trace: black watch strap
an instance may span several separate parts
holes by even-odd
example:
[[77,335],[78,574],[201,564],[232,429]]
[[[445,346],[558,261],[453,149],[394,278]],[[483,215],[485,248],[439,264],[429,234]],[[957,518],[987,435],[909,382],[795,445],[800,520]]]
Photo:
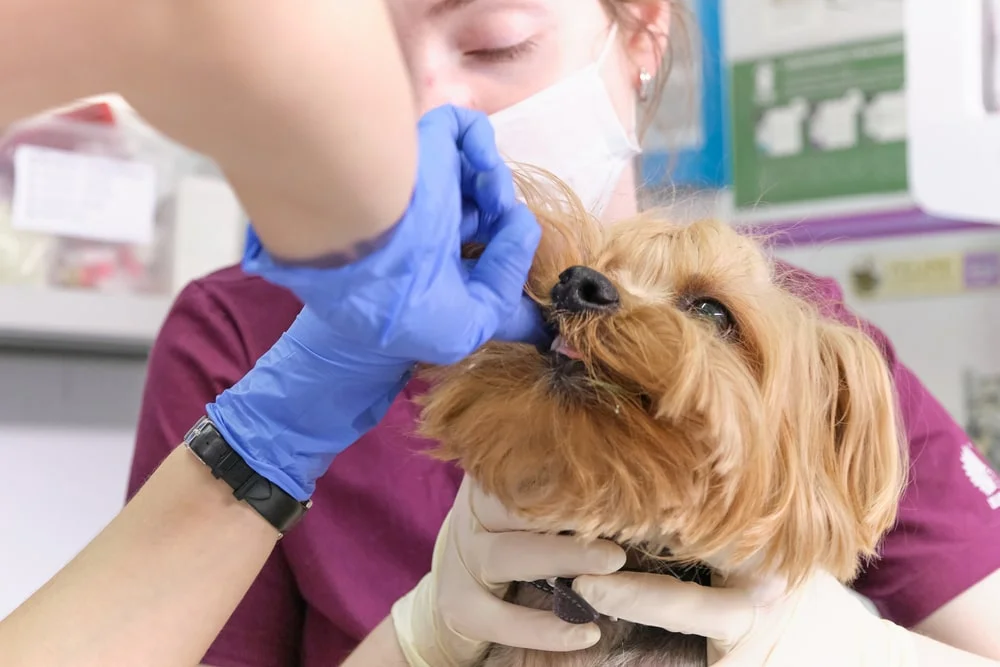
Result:
[[231,487],[236,498],[247,503],[282,534],[291,529],[304,515],[311,505],[311,501],[300,502],[274,483],[258,474],[244,460],[225,440],[211,421],[203,416],[190,430],[184,439],[184,444],[204,463],[209,467],[214,477],[222,480]]

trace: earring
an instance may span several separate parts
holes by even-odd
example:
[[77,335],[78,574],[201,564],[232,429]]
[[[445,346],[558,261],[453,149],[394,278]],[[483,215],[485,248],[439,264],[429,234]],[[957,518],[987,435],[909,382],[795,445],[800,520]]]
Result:
[[639,81],[638,98],[640,102],[648,102],[652,91],[653,76],[645,67],[641,67],[639,74]]

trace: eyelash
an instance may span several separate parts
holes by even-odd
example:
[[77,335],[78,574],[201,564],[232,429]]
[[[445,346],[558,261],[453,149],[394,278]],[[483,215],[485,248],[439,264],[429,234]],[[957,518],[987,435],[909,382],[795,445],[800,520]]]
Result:
[[484,49],[470,52],[466,55],[488,62],[509,62],[518,59],[534,49],[537,43],[532,40],[527,40],[518,44],[507,47],[495,49]]

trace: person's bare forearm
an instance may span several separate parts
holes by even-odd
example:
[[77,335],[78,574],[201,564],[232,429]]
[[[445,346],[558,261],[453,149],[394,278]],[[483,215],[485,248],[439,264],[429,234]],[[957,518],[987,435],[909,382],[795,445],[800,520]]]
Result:
[[183,446],[170,455],[123,511],[74,560],[0,624],[0,653],[4,667],[106,667],[110,665],[141,665],[145,667],[186,667],[197,664],[257,575],[277,542],[277,532],[247,505],[237,502],[227,484],[213,478],[208,468]]
[[996,660],[1000,660],[1000,617],[997,613],[997,602],[1000,598],[1000,569],[965,591],[933,613],[916,627],[916,631],[949,645]]
[[264,243],[275,257],[292,260],[310,259],[350,247],[387,229],[403,214],[411,196],[416,174],[416,108],[407,72],[388,13],[383,1],[347,2],[340,0],[218,0],[208,1],[146,0],[137,35],[156,34],[155,57],[145,58],[151,64],[130,77],[124,96],[152,123],[179,140],[212,156],[230,179]]
[[383,620],[365,639],[343,664],[342,667],[408,667],[408,663],[398,643],[391,616]]
[[0,7],[0,35],[5,46],[0,61],[0,120],[4,123],[88,95],[117,91],[159,130],[216,160],[232,183],[264,243],[274,256],[298,262],[346,250],[385,231],[401,216],[409,202],[416,174],[416,109],[406,69],[384,2],[236,0],[87,0],[11,0]]
[[1000,661],[996,661],[958,649],[914,632],[919,667],[1000,667]]
[[112,56],[115,49],[111,19],[115,5],[123,0],[4,0],[0,5],[0,82],[0,128],[25,117],[81,97],[111,92],[118,78],[118,66]]

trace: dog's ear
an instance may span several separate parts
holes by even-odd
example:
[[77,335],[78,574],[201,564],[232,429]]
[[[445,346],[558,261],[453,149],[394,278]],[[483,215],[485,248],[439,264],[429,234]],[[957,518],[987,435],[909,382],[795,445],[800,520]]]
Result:
[[905,485],[908,460],[907,451],[902,441],[896,395],[885,356],[868,336],[857,328],[830,321],[819,322],[819,359],[825,390],[825,433],[820,434],[824,448],[820,453],[825,480],[816,491],[833,496],[828,517],[835,537],[844,542],[839,546],[844,552],[838,574],[845,580],[856,575],[858,553],[866,557],[874,556],[882,537],[895,523],[900,495]]
[[818,566],[846,583],[856,576],[863,558],[873,558],[883,536],[893,526],[906,477],[907,453],[901,441],[896,398],[886,358],[872,340],[858,328],[824,319],[810,309],[797,312],[809,320],[789,329],[801,331],[802,336],[784,339],[780,357],[787,361],[774,380],[775,399],[782,407],[776,462],[781,473],[775,477],[773,509],[776,531],[765,540],[766,565],[776,569],[798,583]]

